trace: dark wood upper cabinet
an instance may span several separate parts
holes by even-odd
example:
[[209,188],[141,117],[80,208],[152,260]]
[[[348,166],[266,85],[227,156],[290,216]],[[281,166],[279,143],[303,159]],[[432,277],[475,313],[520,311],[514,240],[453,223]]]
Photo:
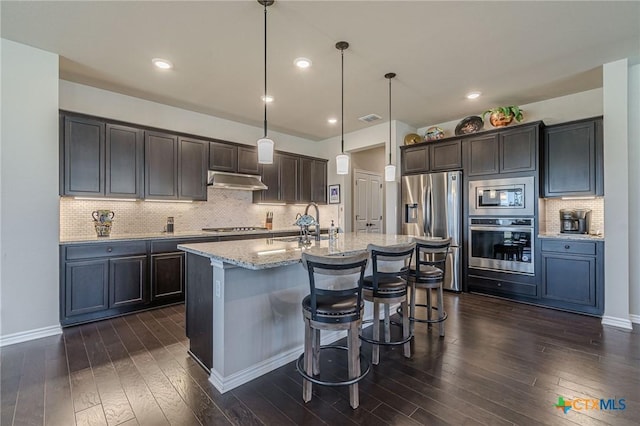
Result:
[[274,154],[279,156],[279,173],[280,195],[280,201],[294,203],[298,201],[299,167],[298,163],[299,157],[291,155],[279,154]]
[[275,152],[274,157],[274,163],[270,165],[260,164],[262,181],[268,186],[268,190],[254,192],[254,202],[298,203],[309,202],[313,201],[320,204],[326,204],[327,166],[327,160],[318,159],[280,152]]
[[209,164],[208,166],[210,170],[232,172],[236,172],[238,167],[238,146],[219,142],[209,142]]
[[321,204],[327,204],[327,160],[314,160],[311,164],[311,201]]
[[460,169],[462,166],[462,159],[461,140],[455,140],[452,141],[429,144],[430,154],[430,171],[444,171]]
[[63,138],[63,167],[64,172],[61,176],[60,194],[75,196],[104,196],[105,150],[105,125],[103,121],[82,117],[64,116],[63,121],[64,125]]
[[257,191],[253,191],[253,198],[254,202],[280,202],[280,196],[279,174],[280,162],[280,156],[274,153],[273,164],[260,164],[260,174],[262,178],[262,182],[269,188],[267,190]]
[[491,174],[495,174],[499,173],[499,138],[497,134],[492,134],[488,135],[480,136],[469,138],[465,142],[468,146],[469,153],[467,163],[465,167],[469,176]]
[[177,169],[178,143],[178,137],[175,135],[150,131],[146,133],[145,142],[145,198],[168,199],[178,199],[178,173]]
[[200,140],[180,137],[178,140],[178,198],[182,199],[201,200],[206,201],[207,197],[207,175],[209,155],[209,146],[208,142]]
[[597,118],[547,127],[544,132],[543,158],[544,164],[543,181],[543,197],[582,196],[590,196],[603,195],[603,161],[602,118]]
[[106,124],[105,171],[105,196],[110,197],[125,197],[142,198],[144,194],[144,131],[136,128],[112,124]]
[[424,173],[429,171],[429,150],[428,145],[424,144],[419,146],[403,148],[401,152],[402,174],[407,174]]
[[312,201],[312,172],[313,164],[314,160],[309,158],[300,158],[299,161],[299,196],[298,198],[300,202],[308,202]]
[[538,147],[538,141],[539,135],[538,130],[538,126],[522,126],[508,130],[502,131],[498,133],[500,140],[500,173],[534,171],[537,169],[536,158],[536,154]]
[[255,175],[260,174],[260,170],[258,162],[258,153],[256,147],[252,147],[238,146],[238,161],[237,172],[244,174],[253,174]]

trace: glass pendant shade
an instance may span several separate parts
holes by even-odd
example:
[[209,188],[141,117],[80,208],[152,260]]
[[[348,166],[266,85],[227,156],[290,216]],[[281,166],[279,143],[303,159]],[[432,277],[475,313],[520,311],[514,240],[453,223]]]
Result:
[[274,141],[268,138],[262,138],[257,141],[258,153],[258,164],[273,164],[274,146]]
[[338,175],[347,175],[349,172],[349,156],[343,153],[336,156],[336,160],[337,172]]
[[385,181],[387,182],[391,182],[395,181],[396,168],[395,165],[390,164],[386,166],[385,167]]

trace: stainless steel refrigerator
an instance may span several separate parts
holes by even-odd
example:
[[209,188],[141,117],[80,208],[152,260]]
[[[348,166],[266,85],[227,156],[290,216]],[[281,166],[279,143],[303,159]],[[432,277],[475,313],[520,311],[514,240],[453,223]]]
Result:
[[462,185],[462,172],[456,171],[405,176],[402,179],[402,233],[406,235],[412,235],[424,237],[432,237],[451,238],[451,245],[446,267],[444,289],[461,292],[461,283],[460,279],[461,235],[462,197],[461,191]]

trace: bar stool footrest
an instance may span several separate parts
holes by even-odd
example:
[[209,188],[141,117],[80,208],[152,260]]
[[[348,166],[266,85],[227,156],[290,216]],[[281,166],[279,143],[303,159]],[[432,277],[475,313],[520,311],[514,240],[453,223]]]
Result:
[[[364,341],[371,344],[389,346],[397,346],[402,345],[410,341],[414,337],[412,333],[406,338],[398,341],[393,341],[389,342],[376,340],[360,335],[359,334],[359,338]],[[392,321],[390,321],[390,324],[396,326],[402,326],[402,324]],[[369,323],[373,322],[373,320],[366,320],[362,323]]]
[[[418,318],[409,316],[410,321],[431,324],[443,322],[447,319],[448,315],[445,310],[441,318],[430,319],[432,320]],[[402,316],[403,314],[401,308],[402,307],[398,307],[396,311],[398,315]],[[415,304],[416,307],[421,307],[428,308],[428,306],[424,304]],[[438,311],[438,307],[433,307],[432,305],[431,309]]]
[[[343,381],[325,381],[313,376],[308,375],[304,370],[303,366],[304,358],[304,353],[299,356],[296,362],[296,368],[299,374],[305,379],[315,384],[333,387],[348,386],[356,383],[363,379],[370,371],[371,365],[367,359],[361,354],[359,353],[361,374],[355,378]],[[320,350],[329,349],[336,349],[348,351],[348,347],[339,345],[325,345],[320,347]]]

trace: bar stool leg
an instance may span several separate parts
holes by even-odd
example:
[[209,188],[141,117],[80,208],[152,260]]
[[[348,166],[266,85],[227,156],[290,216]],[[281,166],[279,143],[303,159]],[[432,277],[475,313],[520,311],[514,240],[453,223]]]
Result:
[[387,302],[384,305],[384,328],[385,342],[390,342],[391,338],[390,323],[390,306]]
[[318,329],[312,329],[313,337],[313,375],[319,375],[320,373],[319,359],[320,353],[320,335],[321,331]]
[[440,336],[444,337],[445,333],[444,328],[444,323],[443,319],[445,312],[444,308],[443,293],[443,287],[441,284],[438,288],[438,317],[441,321],[439,322]]
[[[426,292],[427,314],[427,318],[430,322],[431,321],[432,317],[432,293],[430,288],[426,288],[425,290]],[[428,328],[432,327],[429,323]]]
[[[374,302],[373,323],[373,340],[380,340],[380,322],[379,318],[380,312],[379,302]],[[372,362],[375,366],[379,364],[379,345],[374,344],[372,348]]]
[[[407,338],[410,334],[410,321],[409,316],[405,314],[403,317],[403,338]],[[406,358],[410,358],[411,354],[410,341],[409,341],[404,344],[404,355]],[[406,298],[401,304],[403,313],[408,311],[408,304]]]
[[[310,320],[305,319],[305,331],[304,354],[304,370],[307,375],[312,375],[314,350],[313,347],[313,336],[314,332],[311,327]],[[303,400],[308,403],[312,397],[312,382],[311,382],[303,378]]]
[[411,283],[410,287],[411,289],[410,310],[410,327],[411,333],[414,333],[415,327],[415,316],[416,294],[416,290],[415,281],[411,279]]
[[[349,379],[352,379],[356,377],[360,374],[359,349],[359,334],[357,325],[354,321],[350,326],[347,339],[348,353],[348,367]],[[353,409],[359,408],[359,400],[358,383],[356,383],[349,386],[349,392],[350,404]]]

